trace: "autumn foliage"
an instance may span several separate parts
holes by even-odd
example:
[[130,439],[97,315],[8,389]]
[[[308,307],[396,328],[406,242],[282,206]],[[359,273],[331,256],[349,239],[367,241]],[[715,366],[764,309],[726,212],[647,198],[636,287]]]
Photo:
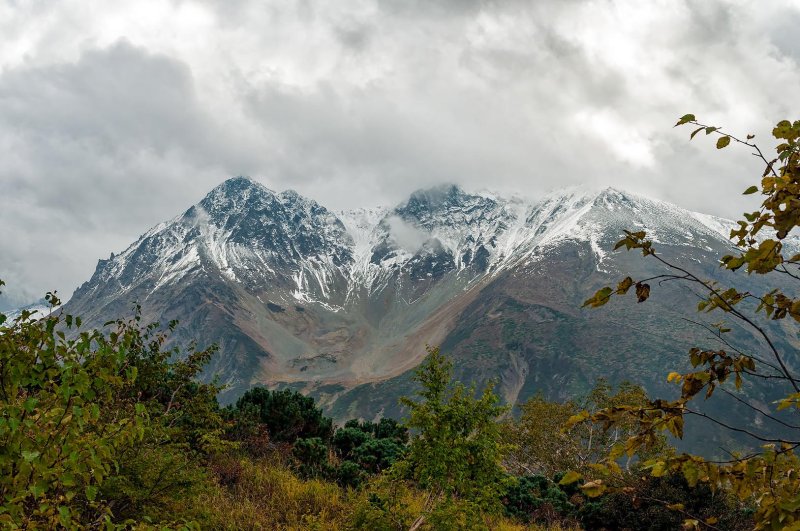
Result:
[[[622,424],[635,426],[635,433],[610,449],[607,459],[590,473],[590,495],[625,488],[620,480],[619,459],[651,447],[663,431],[682,438],[686,416],[696,416],[750,437],[761,445],[757,451],[711,460],[688,454],[654,457],[643,464],[653,478],[680,473],[690,486],[705,485],[715,492],[728,492],[753,504],[756,529],[800,529],[800,460],[795,452],[800,444],[800,375],[796,374],[797,358],[794,348],[781,348],[774,336],[776,328],[768,323],[782,320],[782,329],[796,336],[800,315],[800,299],[778,286],[762,294],[725,286],[696,275],[689,266],[672,262],[662,256],[644,231],[628,232],[615,247],[641,251],[645,258],[658,261],[666,272],[647,279],[624,278],[616,287],[605,286],[584,304],[595,309],[606,304],[614,296],[625,296],[634,285],[639,303],[648,300],[652,282],[676,281],[688,284],[702,295],[696,310],[707,314],[716,312],[746,328],[761,341],[760,351],[744,351],[728,338],[729,328],[723,321],[713,326],[718,348],[692,347],[687,358],[694,370],[686,372],[674,371],[665,377],[680,388],[680,397],[675,400],[650,400],[645,404],[628,404],[574,416],[569,425],[600,421],[606,430]],[[716,149],[723,149],[733,143],[747,147],[764,165],[759,182],[743,191],[745,195],[760,193],[763,198],[758,208],[745,214],[729,235],[736,251],[720,258],[720,268],[779,278],[782,285],[800,280],[800,255],[788,252],[785,241],[800,223],[800,121],[782,121],[771,131],[777,142],[775,158],[767,158],[749,135],[743,140],[717,128],[699,123],[693,114],[686,114],[675,125],[695,125],[691,138],[702,132],[717,135]],[[697,397],[711,398],[717,391],[730,395],[762,417],[780,425],[781,431],[777,433],[759,427],[726,423],[692,406]],[[764,380],[785,396],[766,409],[735,395],[747,378]],[[671,508],[684,514],[686,528],[716,528],[717,517],[702,518],[689,512],[684,504],[674,503]]]

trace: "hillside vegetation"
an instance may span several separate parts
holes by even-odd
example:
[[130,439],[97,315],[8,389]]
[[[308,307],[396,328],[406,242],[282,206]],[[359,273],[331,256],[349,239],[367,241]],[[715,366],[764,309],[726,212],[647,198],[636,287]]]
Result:
[[[747,511],[727,498],[689,486],[676,476],[656,482],[642,481],[634,491],[592,499],[574,485],[559,485],[565,469],[585,470],[614,442],[610,433],[593,435],[582,428],[562,433],[560,425],[582,406],[594,409],[622,401],[643,400],[642,389],[628,384],[615,393],[602,381],[582,403],[556,404],[537,398],[525,405],[518,421],[510,417],[491,388],[479,391],[451,381],[452,363],[434,348],[417,372],[418,394],[404,399],[409,415],[402,423],[386,418],[373,422],[354,419],[336,428],[310,398],[288,390],[251,389],[232,406],[220,408],[215,399],[218,387],[193,380],[214,350],[181,352],[161,348],[172,326],[143,325],[139,317],[111,324],[109,333],[82,329],[80,319],[57,311],[43,317],[26,312],[0,328],[2,398],[0,488],[3,498],[0,522],[11,528],[349,529],[535,529],[545,526],[599,528],[617,524],[636,529],[642,522],[643,506],[669,530],[681,516],[645,498],[633,509],[636,496],[654,489],[690,501],[699,513],[724,520],[728,514],[746,518]],[[730,529],[743,520],[730,517]],[[47,295],[54,305],[59,302],[54,294]]]

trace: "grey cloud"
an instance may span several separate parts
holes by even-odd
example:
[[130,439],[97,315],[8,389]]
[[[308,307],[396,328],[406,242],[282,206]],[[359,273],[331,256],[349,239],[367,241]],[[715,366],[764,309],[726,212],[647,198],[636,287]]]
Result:
[[186,66],[168,58],[149,55],[124,42],[105,50],[87,52],[77,63],[45,68],[22,69],[9,72],[3,76],[0,95],[3,104],[2,119],[7,124],[13,124],[22,131],[30,130],[45,133],[50,137],[70,139],[79,138],[95,142],[103,149],[110,151],[117,149],[121,141],[126,145],[135,144],[157,149],[165,144],[166,139],[193,129],[195,125],[192,110],[194,99],[191,75]]
[[798,38],[798,28],[800,28],[800,9],[794,10],[787,9],[776,18],[774,26],[769,33],[771,41],[777,48],[780,54],[796,64],[800,64],[800,38]]
[[490,3],[484,0],[379,0],[377,3],[380,8],[391,14],[402,14],[417,18],[433,15],[450,18],[454,16],[472,14]]
[[334,28],[336,34],[342,45],[356,52],[364,51],[369,44],[371,36],[372,29],[366,26],[355,24],[344,24]]
[[194,97],[190,72],[184,64],[121,43],[106,50],[87,52],[76,63],[37,68],[18,68],[0,75],[0,148],[4,154],[0,174],[4,193],[0,197],[0,272],[9,285],[9,297],[17,290],[39,297],[43,289],[71,288],[90,273],[96,260],[130,241],[160,219],[171,216],[188,203],[185,186],[196,179],[208,187],[226,175],[207,154],[215,139],[208,135],[210,118],[204,116]]
[[[360,0],[346,3],[303,1],[205,0],[83,6],[76,0],[17,8],[19,20],[0,18],[0,31],[7,30],[8,50],[21,50],[18,58],[0,52],[0,275],[25,298],[56,287],[67,293],[90,275],[97,258],[119,251],[149,227],[182,211],[225,177],[248,173],[274,190],[292,188],[332,208],[397,203],[415,189],[444,182],[532,195],[571,184],[609,185],[666,199],[696,210],[734,217],[750,206],[738,193],[760,171],[748,152],[734,149],[717,152],[709,138],[688,139],[689,130],[671,129],[676,117],[688,111],[732,131],[754,132],[767,148],[772,123],[797,114],[800,70],[794,30],[800,11],[791,1],[749,6],[726,1],[651,3],[628,0],[598,2],[441,0],[433,1]],[[149,27],[136,22],[136,5],[170,10]],[[81,19],[78,7],[94,14]],[[728,196],[709,202],[722,189]]]

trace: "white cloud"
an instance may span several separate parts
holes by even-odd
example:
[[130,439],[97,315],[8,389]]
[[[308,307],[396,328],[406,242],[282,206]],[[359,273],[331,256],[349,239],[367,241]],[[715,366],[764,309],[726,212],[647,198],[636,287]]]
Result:
[[406,222],[398,216],[390,216],[387,220],[392,238],[399,247],[411,254],[416,253],[431,237],[430,233],[422,230]]

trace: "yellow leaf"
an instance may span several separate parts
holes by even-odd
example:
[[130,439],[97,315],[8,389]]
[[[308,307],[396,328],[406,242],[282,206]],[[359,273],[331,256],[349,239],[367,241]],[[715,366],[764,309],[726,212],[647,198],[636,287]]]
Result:
[[616,290],[617,294],[623,295],[626,294],[629,289],[633,284],[631,277],[627,277],[621,281],[618,285]]
[[613,291],[611,287],[604,287],[596,292],[592,298],[588,299],[583,303],[583,307],[590,306],[588,307],[597,308],[602,306],[607,303]]
[[674,372],[670,372],[667,378],[668,383],[669,382],[680,382],[681,378],[682,378],[681,374],[678,373],[673,371]]
[[676,124],[675,126],[682,125],[696,120],[695,115],[691,114],[687,114],[683,116],[682,116]]
[[606,487],[601,480],[595,480],[586,483],[580,487],[586,495],[591,498],[597,497],[601,495],[606,491]]
[[666,463],[663,461],[657,461],[653,466],[650,474],[654,477],[660,477],[665,475],[666,471]]
[[567,472],[559,482],[559,485],[568,485],[574,483],[583,477],[578,473],[571,470]]
[[568,429],[579,423],[580,423],[588,419],[589,415],[588,411],[583,411],[578,414],[572,416],[566,421],[565,427]]

